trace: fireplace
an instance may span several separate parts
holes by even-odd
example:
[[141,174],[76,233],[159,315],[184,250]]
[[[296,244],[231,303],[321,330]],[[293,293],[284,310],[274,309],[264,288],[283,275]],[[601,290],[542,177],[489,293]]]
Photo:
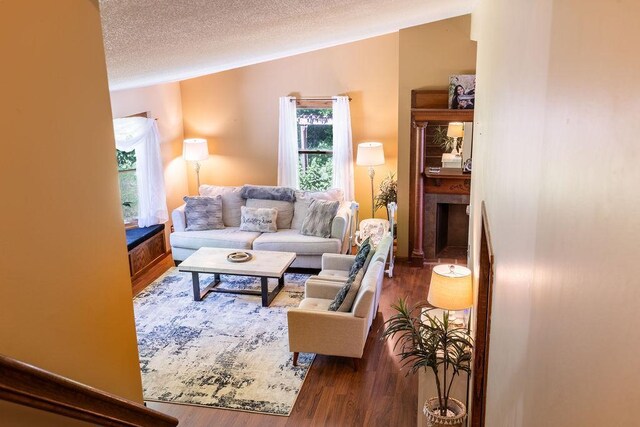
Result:
[[467,255],[469,224],[469,217],[465,211],[470,199],[469,195],[439,194],[426,194],[425,196],[425,209],[424,216],[425,220],[423,245],[426,259],[450,258],[466,260]]

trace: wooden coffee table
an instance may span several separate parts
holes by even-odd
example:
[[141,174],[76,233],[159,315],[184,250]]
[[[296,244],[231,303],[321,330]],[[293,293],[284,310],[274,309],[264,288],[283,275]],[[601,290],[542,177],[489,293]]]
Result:
[[[295,259],[296,254],[288,252],[241,250],[252,254],[253,258],[249,261],[238,263],[227,261],[227,255],[238,250],[221,248],[209,248],[205,247],[199,249],[181,263],[178,267],[179,271],[192,273],[193,283],[194,300],[199,301],[210,292],[215,292],[256,295],[262,295],[262,307],[267,307],[284,286],[284,273]],[[221,274],[255,277],[261,278],[261,290],[239,290],[219,288]],[[202,290],[200,289],[199,276],[202,273],[214,275],[214,282]],[[278,284],[274,290],[269,293],[268,284],[268,278],[278,278]]]

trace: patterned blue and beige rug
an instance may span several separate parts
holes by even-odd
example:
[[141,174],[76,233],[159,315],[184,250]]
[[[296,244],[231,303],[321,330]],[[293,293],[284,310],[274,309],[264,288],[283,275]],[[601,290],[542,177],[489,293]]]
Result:
[[[285,286],[268,308],[262,308],[260,296],[217,293],[210,293],[200,302],[193,302],[191,275],[172,268],[136,297],[134,304],[144,395],[145,400],[196,405],[289,416],[313,359],[313,355],[301,354],[297,368],[292,366],[292,355],[288,349],[286,308],[298,305],[303,296],[306,274],[285,274]],[[222,287],[259,288],[259,279],[222,275]],[[213,275],[201,275],[201,288],[206,286],[213,280]]]

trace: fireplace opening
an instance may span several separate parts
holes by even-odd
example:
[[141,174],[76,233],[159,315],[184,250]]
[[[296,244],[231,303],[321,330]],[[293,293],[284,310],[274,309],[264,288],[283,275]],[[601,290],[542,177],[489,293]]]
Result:
[[436,216],[435,250],[437,258],[448,258],[467,259],[469,225],[469,217],[466,212],[466,204],[441,203],[437,203]]

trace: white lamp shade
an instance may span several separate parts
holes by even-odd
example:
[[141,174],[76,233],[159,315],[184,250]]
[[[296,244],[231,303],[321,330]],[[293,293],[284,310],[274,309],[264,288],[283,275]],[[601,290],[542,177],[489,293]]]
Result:
[[451,122],[448,126],[447,133],[447,137],[453,138],[457,138],[465,136],[464,135],[464,124],[461,122]]
[[471,271],[465,267],[454,265],[438,265],[433,268],[427,300],[432,306],[443,309],[452,311],[465,309],[473,306],[472,283]]
[[383,147],[382,143],[378,142],[366,142],[358,144],[356,164],[360,166],[376,166],[383,165],[385,162]]
[[183,156],[185,160],[190,161],[201,161],[207,159],[209,156],[207,140],[202,138],[191,138],[189,139],[185,139],[183,145]]

